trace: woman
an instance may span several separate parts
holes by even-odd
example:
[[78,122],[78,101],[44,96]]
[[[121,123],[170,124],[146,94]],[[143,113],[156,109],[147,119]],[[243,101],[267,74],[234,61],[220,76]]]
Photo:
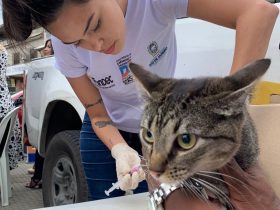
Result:
[[[8,59],[6,50],[1,44],[0,46],[0,119],[4,118],[5,115],[15,107],[11,98],[11,96],[8,87],[6,76],[7,64],[7,59]],[[19,161],[23,160],[24,156],[23,157],[23,152],[20,126],[18,118],[17,117],[16,122],[14,128],[12,132],[11,139],[9,140],[8,147],[9,165],[11,170],[17,167]]]
[[[201,19],[232,28],[236,29],[236,45],[231,72],[235,72],[240,67],[254,60],[264,57],[272,30],[278,13],[277,8],[263,0],[235,0],[231,1],[219,0],[132,0],[69,0],[65,1],[49,0],[35,0],[31,1],[23,0],[10,1],[3,0],[4,26],[7,33],[14,39],[18,41],[23,41],[28,38],[32,30],[32,21],[36,22],[48,30],[53,36],[53,46],[55,51],[56,67],[64,74],[87,111],[82,125],[80,146],[82,159],[92,199],[98,199],[105,198],[104,190],[109,188],[112,182],[116,182],[117,178],[122,181],[120,188],[124,190],[135,189],[138,193],[148,190],[143,181],[143,170],[128,173],[132,168],[140,163],[141,146],[138,137],[140,118],[142,109],[131,73],[128,68],[128,64],[132,61],[141,65],[162,76],[172,77],[175,69],[176,59],[175,23],[176,19],[188,16]],[[113,192],[111,196],[123,195],[124,191],[118,190]]]
[[45,43],[44,47],[40,52],[42,57],[50,56],[54,54],[54,53],[52,45],[51,39],[49,39],[45,41]]

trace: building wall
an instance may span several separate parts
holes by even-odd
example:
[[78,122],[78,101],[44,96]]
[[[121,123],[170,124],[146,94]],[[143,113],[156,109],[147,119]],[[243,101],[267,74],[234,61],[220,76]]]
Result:
[[24,44],[15,43],[16,46],[11,45],[8,40],[2,40],[0,44],[4,45],[8,52],[8,66],[13,65],[20,63],[24,63],[29,62],[32,58],[36,57],[40,57],[40,53],[34,49],[44,45],[44,30],[42,28],[34,29],[31,35]]
[[[40,52],[35,49],[39,49],[44,46],[45,42],[45,36],[46,36],[43,28],[34,29],[31,35],[26,41],[24,44],[16,43],[15,42],[13,46],[6,38],[0,40],[0,44],[2,44],[7,49],[8,55],[8,66],[11,66],[22,63],[28,63],[32,58],[41,57]],[[11,94],[13,94],[21,90],[23,85],[22,84],[23,79],[24,75],[22,73],[14,72],[13,71],[9,72],[13,67],[7,69],[7,80],[8,84]]]

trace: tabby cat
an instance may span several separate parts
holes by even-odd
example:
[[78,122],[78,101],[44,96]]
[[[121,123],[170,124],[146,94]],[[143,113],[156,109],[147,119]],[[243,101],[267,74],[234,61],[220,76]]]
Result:
[[[161,78],[138,65],[131,63],[130,68],[134,75],[140,88],[144,102],[144,110],[142,118],[140,135],[144,157],[147,161],[150,171],[154,171],[159,181],[167,183],[186,183],[186,180],[194,179],[226,205],[229,201],[227,194],[226,186],[220,177],[216,177],[215,171],[222,167],[234,157],[241,167],[245,169],[254,163],[257,159],[259,151],[258,146],[258,140],[255,128],[246,106],[248,97],[257,81],[267,70],[270,65],[270,59],[262,59],[246,66],[233,75],[222,78],[216,77],[207,77],[188,79]],[[233,209],[232,206],[227,209]]]

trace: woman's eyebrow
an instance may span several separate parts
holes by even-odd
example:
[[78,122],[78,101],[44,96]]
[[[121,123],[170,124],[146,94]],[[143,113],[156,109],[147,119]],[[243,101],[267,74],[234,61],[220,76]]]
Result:
[[[87,23],[85,29],[83,33],[83,35],[85,35],[91,23],[95,13],[94,13],[88,18]],[[78,42],[79,40],[75,41],[69,42],[62,42],[65,44],[72,44]]]

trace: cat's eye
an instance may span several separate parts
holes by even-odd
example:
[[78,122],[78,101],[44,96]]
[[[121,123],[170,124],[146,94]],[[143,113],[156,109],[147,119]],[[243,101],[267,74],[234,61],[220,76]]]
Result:
[[182,134],[177,137],[177,141],[178,145],[183,149],[186,150],[192,149],[196,144],[197,140],[195,136],[196,135],[188,134]]
[[141,128],[140,133],[141,138],[147,142],[151,144],[155,142],[154,141],[153,135],[151,131],[145,128]]

